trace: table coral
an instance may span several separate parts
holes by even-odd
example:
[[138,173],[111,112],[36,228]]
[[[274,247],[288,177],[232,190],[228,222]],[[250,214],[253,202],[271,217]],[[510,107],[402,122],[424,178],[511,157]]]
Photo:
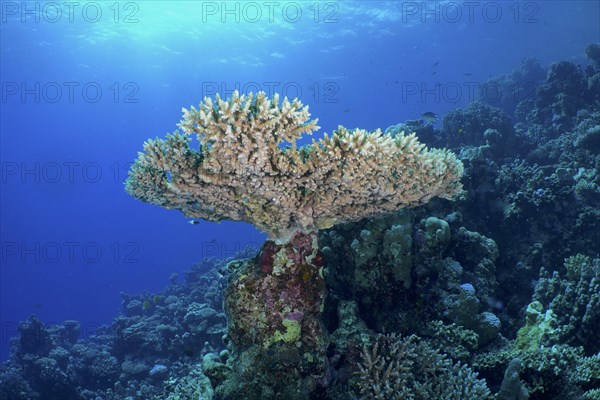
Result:
[[[164,139],[148,140],[132,167],[126,183],[126,191],[138,199],[172,209],[179,209],[188,217],[216,221],[224,219],[250,222],[273,238],[288,238],[297,229],[310,232],[340,223],[393,212],[402,208],[422,204],[436,196],[450,198],[460,192],[463,167],[454,154],[445,150],[429,149],[419,142],[414,134],[385,134],[379,129],[371,132],[361,129],[349,130],[341,126],[331,134],[300,148],[295,144],[304,132],[309,134],[318,129],[317,120],[310,120],[309,109],[296,99],[290,102],[286,97],[281,103],[277,93],[270,100],[264,93],[241,95],[235,91],[230,99],[204,99],[199,108],[184,109],[180,127],[183,133],[177,131]],[[197,150],[190,146],[193,134],[200,143]]]

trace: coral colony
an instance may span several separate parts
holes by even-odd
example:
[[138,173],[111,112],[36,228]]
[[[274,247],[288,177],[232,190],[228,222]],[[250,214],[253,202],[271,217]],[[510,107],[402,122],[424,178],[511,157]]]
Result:
[[[393,212],[401,208],[423,204],[434,196],[451,197],[461,190],[462,165],[453,153],[443,150],[428,150],[412,135],[397,134],[393,136],[380,131],[368,132],[361,129],[349,130],[341,126],[330,135],[301,148],[295,145],[303,133],[310,133],[318,129],[317,120],[309,120],[308,108],[296,99],[290,103],[286,97],[280,105],[278,94],[269,100],[264,93],[239,95],[236,91],[231,99],[223,100],[217,96],[215,103],[209,97],[196,109],[185,110],[180,126],[184,133],[176,132],[165,139],[149,140],[133,166],[126,184],[127,192],[142,200],[168,208],[180,209],[186,216],[214,221],[225,219],[250,222],[273,238],[287,238],[296,230],[311,232],[338,224]],[[190,148],[191,135],[195,135],[200,143],[199,152]]]

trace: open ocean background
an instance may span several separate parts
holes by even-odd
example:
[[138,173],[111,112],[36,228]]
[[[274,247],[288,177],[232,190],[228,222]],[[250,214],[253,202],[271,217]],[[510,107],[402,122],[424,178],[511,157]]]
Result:
[[205,257],[229,257],[247,245],[259,247],[266,237],[248,224],[227,222],[190,225],[182,214],[137,201],[123,191],[123,181],[144,140],[174,131],[183,107],[198,104],[204,96],[229,95],[236,88],[244,92],[261,90],[300,98],[319,121],[321,135],[342,124],[350,128],[382,129],[407,119],[418,119],[425,111],[442,115],[473,100],[486,79],[518,68],[523,57],[535,57],[544,66],[559,59],[585,64],[584,47],[600,40],[598,1],[478,2],[470,8],[461,2],[401,2],[397,1],[287,2],[224,2],[178,1],[82,2],[70,9],[66,3],[1,1],[0,36],[1,109],[0,118],[1,193],[0,198],[1,245],[0,292],[0,362],[8,358],[8,339],[17,333],[18,322],[35,313],[45,324],[72,319],[82,321],[82,335],[93,333],[97,326],[109,323],[120,310],[120,292],[157,291],[166,286],[172,273],[185,271]]

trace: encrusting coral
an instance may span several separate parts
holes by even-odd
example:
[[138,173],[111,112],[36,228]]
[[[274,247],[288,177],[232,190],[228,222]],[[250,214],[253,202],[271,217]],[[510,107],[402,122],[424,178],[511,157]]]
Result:
[[[309,134],[318,129],[317,120],[310,120],[309,109],[298,100],[280,102],[276,93],[271,100],[263,93],[243,95],[235,92],[229,100],[205,98],[198,108],[185,109],[180,127],[184,133],[176,131],[165,139],[148,140],[132,167],[126,183],[126,192],[141,200],[172,209],[179,209],[188,217],[216,221],[224,219],[250,222],[273,238],[287,238],[297,229],[307,232],[331,227],[336,224],[393,212],[405,207],[421,204],[436,196],[449,198],[460,192],[463,167],[454,154],[446,150],[428,149],[413,135],[389,135],[377,130],[371,132],[361,129],[348,130],[340,125],[332,134],[305,146],[297,147],[296,142],[304,132]],[[190,147],[192,133],[201,142],[198,151]]]

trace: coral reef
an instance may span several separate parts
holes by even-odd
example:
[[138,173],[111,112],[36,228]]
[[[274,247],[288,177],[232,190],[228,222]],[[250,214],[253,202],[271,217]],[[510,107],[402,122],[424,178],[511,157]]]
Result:
[[[551,276],[542,268],[532,301],[526,308],[524,325],[518,330],[515,341],[486,353],[482,353],[476,356],[473,362],[474,368],[482,373],[489,383],[493,382],[492,375],[496,375],[499,369],[506,367],[508,373],[517,369],[510,360],[517,358],[521,360],[521,384],[513,376],[512,383],[503,381],[500,393],[513,392],[520,396],[517,386],[531,395],[530,399],[545,399],[550,394],[556,398],[566,398],[581,399],[592,398],[600,383],[600,363],[597,332],[599,323],[597,302],[600,291],[597,287],[600,260],[579,255],[568,258],[565,262],[567,272],[564,277],[555,271]],[[505,374],[505,380],[511,378]]]
[[426,320],[421,320],[411,317],[416,310],[432,319],[444,320],[475,331],[483,344],[494,340],[500,328],[500,320],[492,314],[487,301],[496,286],[494,261],[498,256],[498,250],[493,240],[463,228],[453,216],[445,217],[449,220],[433,217],[427,217],[415,222],[415,213],[406,210],[392,218],[372,219],[362,223],[348,224],[323,232],[321,238],[323,253],[326,262],[325,277],[329,290],[328,307],[334,308],[337,300],[355,299],[360,310],[366,311],[363,317],[370,328],[380,331],[420,332],[424,329]]
[[525,105],[530,104],[537,99],[537,86],[545,80],[546,72],[535,58],[527,58],[522,60],[520,67],[509,74],[504,74],[490,79],[482,86],[479,98],[480,101],[492,106],[500,108],[510,116],[514,116],[513,120],[519,120],[519,108],[523,109]]
[[[450,112],[443,118],[443,127],[440,133],[444,143],[448,143],[449,147],[454,148],[466,145],[471,146],[477,146],[484,145],[488,139],[484,133],[489,129],[495,130],[497,135],[501,134],[505,136],[502,141],[496,139],[496,143],[501,143],[512,151],[513,132],[513,125],[508,114],[498,108],[494,107],[478,102],[473,102],[465,109],[457,109]],[[491,137],[490,140],[495,141]]]
[[[513,143],[510,154],[492,142],[474,142],[460,150],[459,156],[465,167],[463,182],[465,194],[457,205],[466,228],[492,238],[502,250],[498,259],[495,263],[499,285],[493,301],[501,306],[498,315],[506,335],[515,335],[520,326],[520,319],[513,317],[524,310],[531,301],[531,281],[537,279],[541,268],[556,270],[561,266],[555,262],[577,253],[593,257],[600,252],[597,233],[600,229],[600,199],[598,195],[600,158],[596,132],[599,125],[600,98],[586,87],[600,77],[600,71],[590,65],[585,71],[575,66],[558,63],[550,67],[545,79],[533,88],[537,96],[522,101],[516,109],[514,130],[503,131],[486,125],[486,120],[473,109],[471,119],[485,121],[481,131],[496,129],[501,134],[510,136]],[[567,102],[561,117],[552,118],[552,106],[557,101]],[[571,103],[576,104],[577,112],[570,112]],[[579,92],[570,88],[586,86]]]
[[[330,135],[303,147],[296,147],[296,141],[304,133],[310,133],[318,128],[315,120],[310,120],[308,110],[296,99],[290,103],[286,97],[280,105],[278,94],[269,100],[264,93],[239,95],[236,91],[230,99],[205,99],[198,109],[185,110],[180,126],[185,134],[174,132],[165,139],[148,140],[132,168],[126,183],[127,192],[141,200],[169,208],[180,209],[186,216],[214,221],[225,219],[250,222],[273,238],[287,238],[297,229],[312,231],[424,203],[434,196],[451,197],[461,191],[462,165],[451,152],[443,150],[428,150],[412,135],[397,134],[393,137],[380,131],[349,130],[341,126]],[[192,133],[201,144],[198,152],[190,147]]]
[[[110,326],[99,328],[94,336],[83,340],[78,323],[70,320],[59,326],[45,326],[35,316],[20,324],[9,361],[0,366],[0,398],[38,400],[278,399],[337,400],[410,398],[467,399],[528,400],[566,399],[583,400],[600,398],[600,73],[598,44],[585,49],[590,62],[584,69],[570,62],[553,63],[544,72],[536,61],[528,60],[514,73],[490,80],[502,88],[530,83],[516,98],[501,97],[498,103],[475,103],[447,114],[441,130],[414,120],[392,125],[385,134],[339,129],[333,136],[300,148],[293,143],[300,133],[316,129],[300,103],[249,96],[204,103],[186,113],[181,127],[200,136],[201,149],[193,150],[187,133],[148,143],[131,173],[127,189],[138,197],[209,219],[227,218],[250,221],[280,240],[293,226],[318,232],[298,232],[287,240],[266,242],[259,255],[245,253],[227,261],[207,260],[193,267],[183,284],[174,279],[162,293],[123,294],[123,310]],[[309,173],[304,180],[280,173],[282,164],[305,171],[327,141],[330,151],[355,155],[368,144],[389,146],[399,156],[398,142],[413,148],[415,160],[432,155],[403,132],[417,132],[427,144],[453,147],[464,166],[464,191],[454,203],[443,198],[407,210],[397,202],[378,217],[365,204],[383,199],[372,191],[387,187],[375,178],[353,207],[324,202],[326,192],[339,200],[338,186],[323,186],[323,175]],[[349,170],[348,178],[378,166],[376,157],[360,158],[358,165],[337,164],[327,173]],[[227,156],[229,149],[246,148],[240,161]],[[235,124],[240,124],[241,143],[232,143]],[[311,184],[289,190],[287,179]],[[265,192],[274,181],[282,185],[267,198]],[[260,180],[237,184],[241,173]],[[274,135],[248,135],[258,126]],[[227,201],[213,202],[218,185]],[[447,181],[444,191],[458,189],[458,183]],[[328,212],[310,214],[327,205]],[[202,198],[195,190],[211,192]],[[427,180],[417,190],[432,184]]]
[[538,109],[534,119],[537,121],[544,121],[551,120],[556,127],[569,127],[568,121],[575,116],[585,103],[585,98],[581,95],[587,91],[587,83],[578,66],[572,63],[565,61],[560,61],[549,66],[545,83],[538,90],[538,99],[536,102]]
[[[79,323],[75,321],[66,321],[61,325],[46,326],[34,316],[19,325],[20,337],[13,342],[10,361],[0,367],[0,398],[16,400],[87,400],[91,399],[118,400],[140,398],[149,399],[191,399],[191,387],[200,394],[199,382],[207,378],[195,369],[205,353],[223,348],[222,336],[226,333],[226,322],[222,307],[223,294],[220,288],[225,280],[218,271],[225,268],[225,261],[207,260],[194,266],[185,276],[185,282],[180,283],[174,275],[171,284],[160,294],[122,294],[122,315],[117,316],[111,326],[101,326],[88,338],[82,338]],[[190,320],[190,310],[194,310],[194,318]],[[244,253],[240,258],[252,253]]]

